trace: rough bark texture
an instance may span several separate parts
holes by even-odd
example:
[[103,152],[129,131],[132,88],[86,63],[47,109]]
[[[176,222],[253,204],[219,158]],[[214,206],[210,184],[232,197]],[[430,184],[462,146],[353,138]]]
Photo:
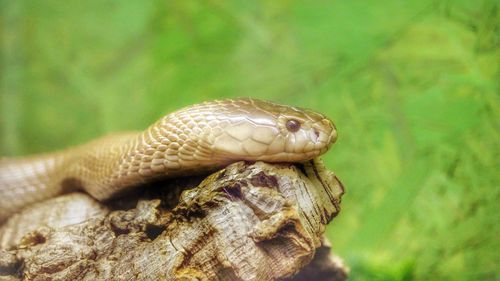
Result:
[[346,280],[346,270],[339,258],[331,257],[329,245],[321,240],[325,225],[338,213],[343,187],[333,173],[326,170],[318,159],[299,165],[237,162],[201,181],[194,178],[147,188],[147,192],[102,205],[81,192],[69,194],[34,205],[9,219],[0,229],[0,280],[260,280]]

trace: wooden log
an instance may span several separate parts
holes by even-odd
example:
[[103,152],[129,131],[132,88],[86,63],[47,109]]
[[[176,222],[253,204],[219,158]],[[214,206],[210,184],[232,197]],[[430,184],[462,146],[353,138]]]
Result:
[[[237,162],[207,177],[201,182],[196,178],[189,178],[187,182],[173,181],[146,188],[146,193],[102,204],[81,193],[69,194],[31,206],[8,220],[0,229],[0,280],[284,280],[307,280],[308,276],[319,276],[320,270],[330,276],[328,280],[346,280],[346,270],[342,263],[331,259],[329,247],[321,240],[325,227],[338,213],[343,189],[342,185],[331,171],[326,170],[319,158],[302,164],[278,164]],[[129,209],[131,202],[137,205]]]

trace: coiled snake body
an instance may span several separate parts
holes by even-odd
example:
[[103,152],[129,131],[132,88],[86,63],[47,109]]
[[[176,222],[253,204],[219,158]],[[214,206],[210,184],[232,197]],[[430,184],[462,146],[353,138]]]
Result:
[[165,116],[142,132],[118,134],[111,135],[80,146],[52,153],[26,157],[0,159],[0,221],[27,205],[73,190],[83,190],[98,200],[106,200],[128,189],[153,180],[217,169],[232,162],[241,160],[275,162],[298,162],[311,159],[325,152],[336,139],[337,133],[332,122],[322,115],[309,110],[280,105],[265,101],[245,98],[213,101],[190,106]]

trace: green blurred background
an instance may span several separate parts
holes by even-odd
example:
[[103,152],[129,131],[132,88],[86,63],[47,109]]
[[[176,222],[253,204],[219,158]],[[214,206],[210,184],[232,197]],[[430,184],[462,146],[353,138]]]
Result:
[[346,186],[341,213],[326,230],[335,252],[342,256],[351,268],[351,280],[500,280],[499,97],[499,1],[438,1],[434,0],[336,1],[10,1],[0,1],[1,66],[0,115],[0,156],[22,155],[57,149],[83,142],[112,131],[142,129],[164,114],[183,106],[209,99],[242,96],[261,98],[314,109],[332,117],[339,130],[339,140],[324,158],[328,167],[335,171]]

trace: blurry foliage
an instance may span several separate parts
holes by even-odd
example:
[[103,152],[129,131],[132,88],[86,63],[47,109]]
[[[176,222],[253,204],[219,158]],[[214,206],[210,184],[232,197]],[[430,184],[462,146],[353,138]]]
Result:
[[252,96],[315,109],[328,115],[335,121],[340,132],[339,141],[324,158],[343,181],[347,189],[341,214],[327,230],[336,252],[345,257],[352,270],[352,280],[500,280],[499,135],[499,7],[497,1],[393,0],[376,3],[372,1],[61,1],[6,1],[0,1],[1,54],[0,127],[0,153],[5,156],[35,153],[74,145],[109,132],[144,128],[162,115],[180,107],[208,99],[239,96]]

